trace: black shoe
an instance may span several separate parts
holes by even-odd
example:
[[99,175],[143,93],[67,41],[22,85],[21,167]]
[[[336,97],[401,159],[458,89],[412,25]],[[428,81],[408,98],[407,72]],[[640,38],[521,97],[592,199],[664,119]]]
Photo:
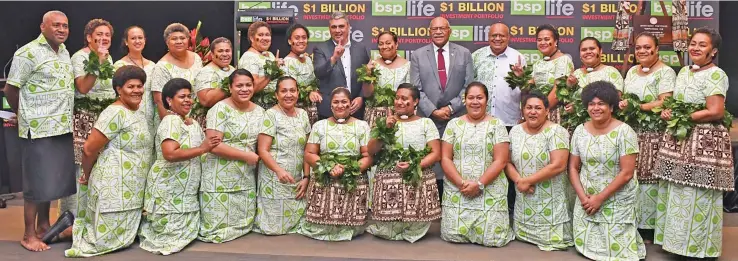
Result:
[[69,227],[73,225],[75,219],[73,214],[69,211],[65,211],[59,218],[55,224],[50,228],[41,240],[46,244],[50,244],[54,238],[55,238],[61,233]]

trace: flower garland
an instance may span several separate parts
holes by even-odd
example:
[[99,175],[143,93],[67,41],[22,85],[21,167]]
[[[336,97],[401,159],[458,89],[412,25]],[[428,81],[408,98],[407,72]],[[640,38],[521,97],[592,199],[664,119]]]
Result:
[[84,66],[84,70],[86,74],[95,75],[101,80],[107,80],[112,78],[114,73],[114,68],[112,64],[107,60],[101,63],[100,58],[94,51],[90,51],[88,59],[83,62]]
[[355,71],[357,75],[357,80],[359,83],[376,84],[381,73],[380,72],[376,67],[371,70],[370,71],[368,67],[365,63],[365,65],[363,65]]
[[377,120],[375,128],[371,130],[371,138],[379,140],[383,142],[383,149],[375,157],[379,159],[376,163],[379,169],[389,169],[394,168],[397,162],[409,162],[409,168],[402,175],[403,183],[415,186],[419,185],[422,178],[422,169],[420,163],[424,157],[428,155],[432,150],[427,144],[423,150],[417,150],[411,146],[407,149],[403,148],[401,144],[397,143],[396,134],[398,127],[396,124],[391,128],[386,126],[386,117],[382,117]]
[[84,111],[92,113],[98,115],[106,108],[117,100],[116,98],[110,99],[96,99],[88,97],[79,97],[81,98],[74,97],[74,112],[80,111]]
[[331,181],[332,178],[329,172],[338,164],[342,165],[344,169],[343,174],[337,178],[339,183],[349,192],[351,192],[357,188],[357,178],[361,176],[361,173],[359,165],[359,156],[340,155],[335,153],[324,152],[326,153],[321,153],[320,158],[317,163],[317,167],[313,169],[313,174],[317,183],[323,186],[327,186]]

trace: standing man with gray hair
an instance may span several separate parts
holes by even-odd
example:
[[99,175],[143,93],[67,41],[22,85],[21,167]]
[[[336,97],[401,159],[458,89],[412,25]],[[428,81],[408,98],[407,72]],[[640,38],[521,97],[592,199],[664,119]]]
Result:
[[319,119],[323,119],[331,117],[332,113],[330,107],[330,97],[333,90],[338,87],[345,87],[351,92],[351,104],[350,109],[351,115],[359,119],[363,119],[364,113],[364,101],[362,95],[362,85],[357,80],[356,69],[369,62],[370,58],[369,51],[365,46],[357,42],[351,42],[350,37],[350,27],[349,20],[345,14],[341,12],[333,12],[329,24],[329,30],[332,38],[323,43],[317,44],[313,50],[313,55],[314,71],[319,83],[319,91],[323,97],[321,102],[318,106]]
[[24,214],[25,233],[21,242],[22,246],[30,251],[43,251],[51,248],[40,240],[50,228],[49,216],[50,202],[76,193],[75,167],[74,162],[72,128],[72,114],[74,99],[74,77],[70,55],[64,44],[69,35],[69,26],[67,16],[59,11],[49,11],[44,15],[40,28],[42,32],[38,37],[15,52],[9,76],[4,89],[9,104],[18,117],[18,128],[21,139],[21,169],[23,177]]

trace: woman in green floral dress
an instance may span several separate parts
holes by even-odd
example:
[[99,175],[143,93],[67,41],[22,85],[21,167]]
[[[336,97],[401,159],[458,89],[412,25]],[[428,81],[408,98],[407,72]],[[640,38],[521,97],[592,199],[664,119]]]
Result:
[[[729,81],[725,72],[713,64],[713,60],[717,55],[721,42],[721,37],[714,29],[700,28],[693,32],[688,49],[690,58],[696,66],[682,68],[677,76],[673,94],[676,99],[685,103],[705,105],[705,109],[696,111],[688,116],[695,125],[686,139],[680,141],[667,133],[658,152],[654,174],[659,180],[655,235],[655,244],[662,245],[663,250],[683,256],[698,258],[712,258],[721,256],[723,237],[723,192],[734,190],[734,169],[729,130],[720,123],[725,114],[725,101]],[[668,108],[661,113],[663,120],[669,120],[676,116]]]
[[[136,26],[131,26],[124,31],[122,35],[124,48],[126,55],[114,63],[115,70],[126,65],[132,65],[143,69],[146,73],[148,80],[153,76],[153,70],[155,66],[154,62],[143,57],[142,53],[146,43],[146,38],[144,30],[140,27]],[[151,131],[152,136],[156,135],[157,130],[155,126],[155,118],[158,117],[152,95],[151,90],[151,80],[146,82],[145,87],[144,96],[142,101],[141,108],[146,114],[147,122]]]
[[569,153],[569,132],[559,125],[548,120],[549,106],[547,96],[537,91],[533,91],[522,100],[522,111],[525,122],[512,128],[510,132],[511,162],[507,164],[505,172],[515,184],[517,191],[513,219],[513,229],[518,239],[535,244],[543,251],[564,250],[573,245],[571,217],[568,208],[567,192],[571,189],[566,170]]
[[223,89],[223,80],[229,77],[235,69],[231,64],[232,60],[232,44],[227,38],[219,37],[214,40],[210,46],[210,51],[213,57],[212,62],[202,68],[198,73],[193,84],[194,90],[193,97],[195,100],[192,113],[193,118],[200,124],[202,128],[205,128],[207,111],[218,102],[226,98],[226,93]]
[[305,146],[310,129],[309,119],[305,110],[296,108],[297,100],[299,93],[296,79],[289,76],[283,76],[277,80],[277,87],[276,92],[278,104],[268,109],[265,113],[258,140],[258,153],[261,160],[258,169],[258,185],[256,227],[257,232],[268,235],[277,235],[297,233],[302,225],[306,204],[304,198],[308,183],[305,166],[303,162]]
[[256,165],[259,160],[256,150],[257,137],[261,126],[263,124],[264,110],[251,101],[254,91],[254,83],[252,74],[245,69],[237,69],[229,76],[231,96],[219,102],[208,111],[206,136],[216,136],[223,141],[207,155],[202,166],[202,176],[200,190],[200,225],[198,239],[205,242],[221,243],[235,239],[248,233],[252,230],[256,213]]
[[248,36],[252,46],[240,57],[238,64],[238,68],[248,70],[254,77],[254,102],[263,108],[270,108],[276,104],[275,90],[276,84],[276,79],[270,79],[264,68],[267,61],[274,61],[278,62],[280,66],[283,65],[283,60],[273,54],[269,50],[272,42],[271,27],[265,22],[260,21],[250,24],[248,31]]
[[[100,75],[100,69],[94,72],[85,71],[85,64],[89,63],[90,52],[94,53],[99,59],[99,63],[112,66],[112,59],[108,53],[112,41],[113,27],[109,22],[101,19],[93,19],[87,23],[84,30],[85,38],[85,47],[73,54],[71,58],[75,81],[75,99],[73,127],[75,163],[77,167],[77,178],[81,177],[82,167],[83,145],[92,131],[94,123],[103,109],[114,102],[116,98],[112,85],[112,78],[103,79]],[[77,216],[79,211],[85,209],[87,202],[87,185],[78,185],[76,194],[59,200],[60,214],[68,210]],[[69,229],[64,233],[60,235],[60,239],[67,239],[71,234]]]
[[532,77],[537,89],[547,96],[549,105],[551,110],[549,114],[549,119],[555,123],[559,123],[560,119],[560,115],[562,107],[557,104],[555,80],[560,77],[570,75],[574,69],[573,61],[570,55],[564,53],[559,49],[558,44],[560,35],[555,27],[549,24],[539,26],[536,30],[537,46],[539,51],[543,55],[543,59],[535,62],[532,66]]
[[[637,107],[644,113],[651,113],[657,118],[657,113],[651,112],[652,108],[660,107],[666,97],[671,96],[676,78],[676,74],[672,68],[660,61],[658,39],[651,34],[643,33],[636,37],[635,42],[636,59],[640,64],[630,68],[625,79],[624,94],[635,94],[641,102]],[[638,134],[639,146],[639,152],[637,160],[636,176],[639,182],[638,203],[638,227],[644,240],[651,241],[653,237],[653,231],[655,227],[656,213],[656,203],[658,196],[658,180],[653,174],[653,170],[656,164],[656,155],[659,149],[660,142],[665,134],[657,129],[665,126],[660,121],[656,121],[651,124],[631,124]],[[628,100],[623,100],[618,104],[621,111],[628,106]]]
[[[367,123],[350,116],[350,94],[347,88],[336,88],[331,94],[331,108],[333,116],[315,123],[311,131],[305,150],[305,161],[313,168],[314,172],[310,177],[307,195],[308,208],[305,215],[306,221],[301,229],[300,234],[319,240],[330,241],[349,241],[355,236],[362,234],[364,230],[367,216],[367,199],[368,181],[365,172],[373,162],[368,153],[369,127]],[[350,188],[344,184],[352,185]]]
[[162,90],[164,106],[172,113],[162,119],[156,137],[156,158],[147,178],[144,200],[144,210],[147,214],[143,218],[141,227],[139,232],[141,248],[150,252],[165,255],[179,252],[197,237],[199,226],[200,213],[198,196],[201,174],[201,157],[220,143],[219,138],[212,136],[205,140],[203,131],[197,123],[187,116],[192,106],[191,85],[187,80],[176,78],[169,81]]
[[472,243],[492,247],[501,247],[513,240],[514,235],[510,225],[507,201],[508,182],[503,170],[509,159],[509,139],[507,131],[501,121],[486,114],[487,109],[488,91],[484,83],[474,82],[468,85],[464,93],[467,115],[450,120],[443,137],[441,164],[445,173],[442,206],[441,236],[443,240],[458,243]]
[[591,120],[576,127],[571,139],[571,153],[569,161],[569,179],[577,195],[573,216],[573,233],[576,250],[588,258],[598,260],[637,260],[644,259],[646,255],[645,245],[637,229],[637,206],[638,180],[633,178],[637,155],[639,150],[637,136],[631,127],[613,117],[619,101],[618,93],[612,83],[600,81],[587,85],[582,93],[582,102],[586,107]]
[[190,33],[187,27],[179,23],[173,23],[166,27],[164,34],[164,39],[166,43],[168,51],[156,64],[151,77],[151,89],[154,102],[156,105],[158,117],[155,117],[155,128],[158,128],[159,121],[169,113],[163,106],[161,94],[164,85],[170,80],[174,78],[182,78],[187,80],[194,85],[195,78],[202,67],[202,59],[195,53],[187,49],[190,41]]
[[95,123],[95,127],[85,144],[82,165],[84,175],[80,179],[80,183],[88,185],[89,202],[84,210],[80,210],[75,220],[73,231],[73,244],[64,254],[68,257],[89,257],[103,254],[127,247],[135,240],[141,218],[146,178],[149,169],[151,156],[153,149],[153,139],[150,135],[145,118],[145,113],[139,110],[147,74],[141,69],[134,66],[124,66],[114,73],[113,85],[119,98],[102,112]]
[[315,123],[318,117],[317,104],[322,101],[322,97],[318,90],[317,79],[314,73],[313,62],[311,56],[307,52],[309,34],[309,30],[304,26],[300,24],[294,24],[287,30],[288,40],[290,47],[290,52],[284,59],[284,64],[281,68],[286,76],[290,76],[296,79],[298,84],[298,88],[301,94],[296,106],[303,109],[307,112],[311,125]]
[[376,68],[380,74],[375,85],[366,84],[362,90],[367,98],[366,115],[366,120],[370,127],[376,126],[375,120],[381,117],[386,117],[394,102],[394,93],[400,84],[410,82],[410,62],[398,54],[398,39],[396,33],[384,31],[377,36],[378,47],[380,56],[370,61],[367,67],[371,70]]
[[[415,115],[415,110],[420,99],[419,90],[409,83],[403,83],[397,88],[394,103],[395,114],[387,116],[387,127],[391,128],[397,124],[396,139],[395,144],[386,144],[376,138],[372,138],[369,143],[369,153],[375,155],[380,151],[400,145],[404,149],[412,148],[421,151],[428,146],[432,151],[415,162],[402,161],[398,162],[386,162],[389,164],[377,172],[373,191],[375,202],[372,208],[372,219],[377,221],[367,228],[367,232],[379,237],[390,240],[405,240],[412,243],[422,238],[427,233],[432,221],[441,217],[441,211],[436,180],[431,167],[440,160],[441,154],[438,130],[432,120]],[[413,183],[406,182],[402,179],[408,174],[415,175],[418,180]],[[385,163],[381,158],[380,162]]]

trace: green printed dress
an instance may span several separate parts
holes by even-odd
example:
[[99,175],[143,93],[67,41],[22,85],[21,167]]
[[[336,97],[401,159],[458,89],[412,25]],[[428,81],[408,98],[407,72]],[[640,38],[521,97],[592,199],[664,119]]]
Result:
[[[393,168],[388,170],[380,170],[376,175],[373,194],[376,201],[372,211],[372,218],[376,222],[369,226],[366,231],[378,237],[390,240],[405,240],[412,243],[422,238],[427,233],[432,221],[441,217],[441,211],[435,174],[428,168],[423,171],[420,183],[416,185],[403,183],[402,175]],[[426,144],[440,138],[434,123],[428,118],[420,118],[413,121],[405,122],[397,121],[398,130],[395,135],[398,143],[405,149],[412,147],[419,150],[424,148]]]
[[577,89],[575,97],[579,98],[583,89],[589,84],[596,81],[606,81],[612,83],[618,91],[622,92],[624,84],[623,79],[619,71],[614,67],[605,65],[602,69],[595,71],[591,72],[587,72],[582,69],[578,69],[573,72],[573,74],[577,79],[579,88]]
[[[212,153],[208,153],[202,167],[202,175],[200,191],[200,225],[198,239],[205,242],[221,243],[235,239],[248,233],[252,230],[256,213],[256,166],[249,165],[242,161],[222,158]],[[256,105],[251,111],[242,112],[232,107],[224,100],[216,104],[208,111],[207,120],[207,128],[223,133],[223,139],[221,143],[238,150],[256,152],[256,142],[260,127],[263,123],[264,110]]]
[[104,110],[93,126],[110,140],[100,154],[92,170],[88,184],[89,201],[86,208],[78,212],[73,229],[73,243],[70,249],[65,251],[65,257],[88,257],[104,254],[127,247],[134,242],[141,218],[146,180],[153,151],[153,138],[149,133],[144,113],[140,111],[131,111],[120,105],[111,105]]
[[[74,150],[76,167],[76,179],[80,177],[82,172],[81,163],[83,152],[83,146],[93,128],[94,123],[103,109],[114,102],[116,98],[112,85],[112,79],[103,80],[98,78],[95,82],[92,89],[85,95],[75,90],[75,102],[73,124]],[[59,215],[68,210],[77,215],[80,210],[84,209],[87,202],[87,185],[77,184],[77,193],[59,200]],[[87,74],[84,69],[84,63],[88,60],[89,54],[82,49],[72,55],[71,59],[72,63],[72,67],[75,79],[79,77],[83,77]],[[96,111],[90,110],[84,106],[94,101],[102,101],[108,104]],[[108,62],[112,63],[112,59],[109,55]]]
[[[535,244],[542,250],[548,251],[557,250],[563,250],[573,245],[571,217],[568,208],[567,192],[571,187],[566,170],[556,176],[535,185],[534,194],[525,194],[516,190],[517,195],[515,203],[513,219],[513,228],[517,239]],[[569,132],[558,124],[552,124],[539,133],[534,135],[527,134],[522,125],[518,125],[512,128],[510,134],[511,162],[523,178],[532,176],[551,163],[551,152],[558,150],[564,150],[568,152],[569,146]]]
[[[155,137],[157,130],[155,124],[155,118],[158,118],[157,110],[151,93],[151,89],[152,81],[153,71],[156,65],[152,62],[148,63],[150,64],[144,66],[143,69],[146,73],[147,79],[146,83],[144,85],[144,95],[142,100],[140,106],[139,110],[143,110],[146,115],[147,122],[151,131],[151,135]],[[116,70],[124,66],[130,65],[135,66],[139,66],[124,60],[118,60],[113,65]]]
[[[575,246],[578,252],[593,260],[637,260],[644,259],[646,255],[646,249],[641,237],[637,230],[637,205],[638,183],[637,179],[632,179],[620,189],[603,202],[599,210],[593,215],[587,215],[578,196],[574,207],[573,220],[573,231]],[[578,126],[572,135],[571,146],[571,155],[581,157],[581,167],[579,178],[585,193],[589,196],[601,193],[616,177],[620,171],[620,157],[638,153],[638,146],[637,135],[628,125],[623,123],[604,135],[592,135],[585,128],[583,124]]]
[[[238,68],[245,69],[252,73],[255,76],[264,77],[268,77],[265,73],[264,66],[267,60],[274,61],[276,60],[275,56],[269,51],[266,56],[261,54],[249,51],[246,51],[239,60],[238,64]],[[276,79],[268,83],[262,91],[254,94],[254,102],[263,108],[270,108],[276,104],[276,98],[275,94],[276,86]],[[272,100],[275,102],[267,102],[267,100]]]
[[[316,77],[314,73],[313,61],[310,56],[305,56],[305,62],[301,62],[299,59],[288,56],[284,58],[284,66],[280,67],[286,76],[290,76],[296,79],[299,87],[301,92],[303,87],[309,85],[316,81]],[[317,103],[303,104],[298,102],[298,106],[307,112],[311,125],[317,122],[318,115],[317,108]]]
[[[193,85],[192,97],[194,102],[199,103],[198,93],[203,90],[208,89],[220,89],[223,79],[228,78],[235,70],[235,68],[229,65],[228,70],[224,70],[212,64],[203,67],[198,73],[195,78]],[[206,127],[206,117],[208,108],[205,108],[205,115],[193,115],[193,117],[200,125],[204,130]]]
[[[174,78],[182,78],[190,82],[194,86],[196,76],[202,68],[202,61],[199,55],[195,55],[195,60],[190,68],[187,69],[179,67],[162,59],[156,63],[151,75],[151,79],[146,80],[151,82],[151,92],[157,92],[161,93],[165,84],[170,80]],[[160,119],[156,110],[156,104],[155,107],[156,117],[154,117],[154,127],[158,130]]]
[[[696,125],[684,141],[678,141],[666,133],[658,153],[654,173],[659,179],[655,235],[654,243],[662,246],[663,250],[683,256],[701,258],[718,257],[722,254],[723,232],[723,191],[734,191],[734,168],[729,131],[720,124],[702,123]],[[693,104],[705,104],[707,97],[717,95],[725,97],[728,90],[728,78],[724,71],[716,66],[694,73],[687,66],[682,68],[677,77],[673,94],[676,99]]]
[[[515,238],[510,225],[507,201],[508,181],[503,171],[494,181],[482,188],[482,193],[473,199],[462,195],[459,189],[448,179],[444,177],[444,186],[442,204],[441,236],[443,240],[458,243],[472,243],[492,247],[502,247]],[[449,121],[443,137],[443,142],[453,145],[453,162],[458,172],[464,180],[478,180],[493,160],[493,149],[496,144],[509,142],[509,138],[506,128],[499,119],[494,118],[475,124],[469,123],[459,117]]]
[[180,144],[181,149],[197,148],[204,140],[204,133],[198,124],[186,124],[179,115],[167,115],[162,121],[156,134],[156,158],[147,178],[144,202],[144,210],[148,213],[143,219],[139,234],[141,248],[150,252],[165,255],[179,252],[197,237],[199,226],[200,212],[198,195],[201,179],[201,157],[197,157],[184,161],[170,162],[165,159],[162,152],[162,143],[167,140],[173,140]]
[[[539,60],[534,63],[532,69],[533,71],[532,76],[536,84],[536,88],[543,91],[544,95],[547,95],[554,88],[556,79],[564,76],[568,76],[573,71],[574,66],[570,55],[566,54],[555,59],[547,61],[543,60]],[[563,106],[558,106],[555,111],[549,112],[549,119],[556,123],[560,123],[560,117]]]
[[296,199],[297,193],[297,183],[301,181],[303,176],[303,163],[304,153],[307,137],[310,132],[310,127],[307,113],[301,109],[296,109],[297,113],[296,117],[287,116],[278,109],[272,108],[264,112],[264,118],[260,132],[273,138],[269,152],[272,157],[282,169],[290,173],[296,184],[281,183],[278,179],[276,174],[261,161],[258,168],[258,176],[257,211],[255,231],[267,235],[277,235],[297,233],[302,225],[306,204],[304,199]]
[[[364,232],[367,213],[367,178],[363,175],[357,179],[357,186],[353,192],[347,192],[344,187],[335,181],[325,187],[317,183],[312,172],[307,195],[308,207],[306,211],[306,219],[299,234],[315,239],[327,241],[348,241]],[[343,124],[336,123],[328,119],[324,119],[315,123],[308,139],[308,144],[319,144],[321,153],[335,153],[341,155],[348,155],[359,156],[361,147],[368,145],[369,137],[369,126],[365,121],[357,120]]]
[[[656,164],[656,155],[659,149],[660,142],[664,133],[644,130],[636,126],[632,126],[638,134],[639,146],[639,152],[637,161],[636,176],[639,182],[638,203],[638,229],[655,229],[656,207],[658,195],[658,180],[653,174],[653,170]],[[676,74],[671,67],[665,65],[657,70],[649,74],[643,76],[638,73],[640,66],[633,66],[628,72],[624,82],[624,93],[631,93],[637,95],[642,102],[647,103],[657,100],[659,95],[673,91],[676,78]]]

